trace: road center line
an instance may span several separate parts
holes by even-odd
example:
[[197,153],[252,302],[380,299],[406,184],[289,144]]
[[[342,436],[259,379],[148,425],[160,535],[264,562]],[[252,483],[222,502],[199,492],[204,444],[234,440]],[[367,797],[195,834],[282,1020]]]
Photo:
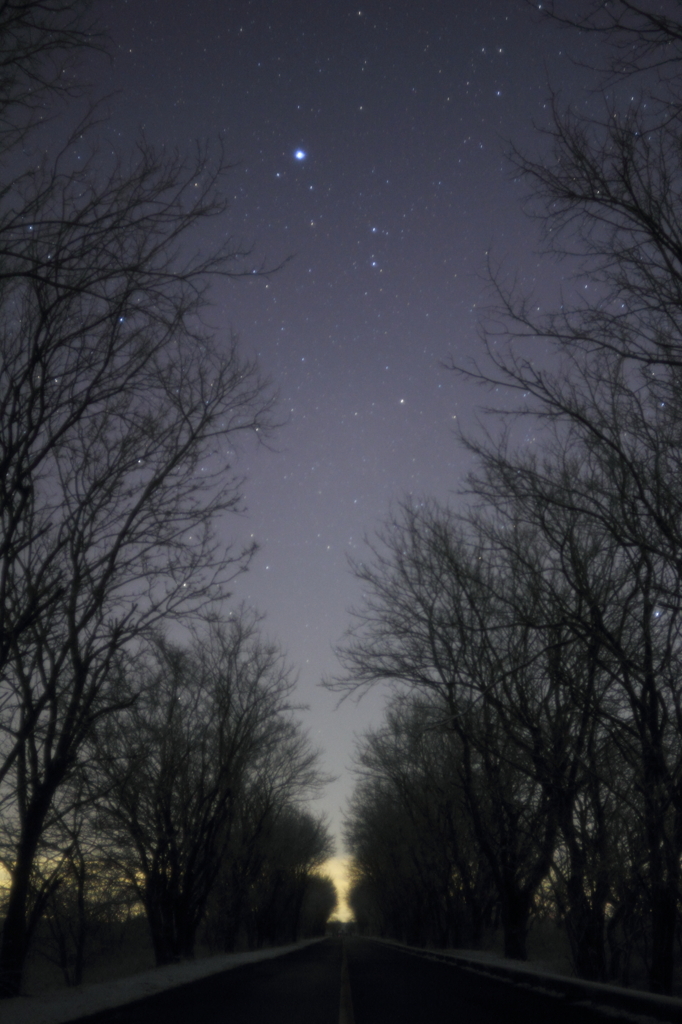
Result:
[[354,1024],[354,1017],[346,951],[345,942],[342,942],[342,955],[341,978],[339,1024]]

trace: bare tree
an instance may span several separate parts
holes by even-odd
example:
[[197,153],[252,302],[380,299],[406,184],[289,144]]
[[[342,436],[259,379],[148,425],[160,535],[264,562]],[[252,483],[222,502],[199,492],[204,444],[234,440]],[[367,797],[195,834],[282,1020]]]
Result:
[[261,639],[258,617],[244,610],[199,639],[190,652],[161,643],[138,683],[140,697],[127,712],[107,719],[96,731],[97,758],[106,794],[98,801],[100,834],[106,838],[105,850],[145,907],[158,964],[193,956],[196,935],[205,913],[207,901],[230,850],[234,827],[255,776],[267,765],[272,796],[282,804],[313,792],[322,782],[315,754],[291,714],[290,700],[295,680],[278,647]]
[[[677,566],[669,536],[666,543],[640,505],[634,483],[645,464],[613,460],[613,450],[585,444],[578,460],[575,432],[562,431],[563,454],[557,438],[551,458],[541,462],[522,453],[480,451],[482,469],[476,485],[497,508],[538,525],[557,571],[554,581],[545,575],[558,620],[586,667],[574,692],[575,705],[593,720],[584,739],[600,736],[612,754],[611,771],[598,749],[585,748],[591,770],[583,783],[583,794],[592,792],[596,828],[603,800],[598,788],[610,790],[609,802],[628,804],[648,853],[639,872],[645,883],[651,941],[650,972],[653,986],[668,987],[671,981],[679,883],[679,834],[680,756],[679,729],[680,597]],[[575,810],[561,828],[567,840],[576,821]],[[585,891],[583,882],[575,888],[574,906]],[[632,785],[641,797],[632,801]],[[628,421],[636,435],[636,419]],[[605,855],[602,864],[614,868]],[[659,493],[669,485],[661,480]]]
[[78,986],[84,982],[86,970],[96,957],[110,954],[121,941],[136,905],[120,873],[103,852],[92,814],[91,794],[84,785],[80,795],[61,796],[68,809],[66,814],[58,815],[43,837],[33,876],[33,887],[44,896],[44,911],[36,923],[31,945],[36,954],[58,966],[67,986]]
[[313,874],[308,877],[302,906],[300,928],[299,935],[303,938],[319,937],[324,936],[328,921],[338,904],[338,896],[335,884],[329,876]]
[[[230,952],[240,945],[258,946],[274,934],[290,936],[301,929],[300,898],[304,900],[311,875],[334,850],[326,823],[306,810],[302,802],[306,796],[313,795],[332,778],[320,772],[315,755],[294,719],[279,721],[279,728],[254,754],[235,810],[229,840],[209,903],[205,933],[212,947]],[[292,898],[282,906],[277,891],[281,887]]]
[[73,73],[82,53],[102,45],[102,41],[88,15],[91,5],[88,0],[3,0],[0,6],[0,151],[5,155],[24,139],[31,129],[44,122],[54,110],[55,103],[82,95],[83,91]]
[[259,948],[265,945],[293,942],[300,938],[304,923],[303,915],[306,897],[314,891],[316,872],[333,853],[333,841],[324,820],[291,803],[280,808],[266,833],[261,836],[260,847],[259,870],[252,880],[249,928],[252,934],[251,944]]
[[[355,613],[355,623],[338,652],[347,674],[330,685],[350,693],[376,681],[388,681],[420,694],[432,704],[434,723],[458,737],[460,748],[459,780],[463,788],[476,840],[494,876],[502,909],[506,955],[525,959],[527,927],[536,890],[548,872],[558,827],[553,779],[539,771],[533,738],[519,726],[514,706],[520,701],[541,708],[543,695],[534,665],[539,655],[535,630],[521,622],[511,622],[500,596],[502,574],[498,575],[490,551],[448,511],[433,505],[416,509],[404,504],[400,516],[389,523],[371,562],[356,565],[356,574],[365,586],[364,606]],[[550,722],[549,745],[562,735],[555,722]]]
[[[360,743],[356,759],[358,780],[346,822],[347,843],[354,859],[356,884],[362,880],[366,895],[371,882],[376,912],[381,914],[380,932],[387,935],[398,925],[392,936],[414,944],[442,946],[481,945],[497,897],[491,873],[475,838],[460,777],[461,745],[455,733],[441,729],[439,713],[416,697],[410,701],[394,700],[388,710],[384,727],[367,734]],[[401,871],[380,870],[376,866],[393,855]]]
[[552,0],[539,4],[532,0],[525,1],[544,18],[549,18],[563,25],[605,38],[609,44],[601,70],[608,82],[621,81],[651,70],[659,72],[664,79],[668,88],[677,81],[676,69],[682,37],[681,26],[672,6],[643,4],[637,0],[619,0],[606,4],[593,0]]
[[[614,542],[585,528],[565,492],[562,516],[560,502],[518,497],[530,487],[528,475],[516,470],[513,481],[484,491],[496,510],[470,517],[468,523],[436,505],[406,506],[387,528],[372,561],[357,566],[365,588],[364,604],[341,652],[348,674],[334,685],[347,692],[381,679],[398,686],[397,709],[389,714],[385,733],[369,739],[360,761],[383,788],[360,789],[351,823],[379,798],[383,812],[400,800],[415,813],[419,792],[413,777],[417,735],[402,721],[401,702],[424,701],[423,733],[450,735],[457,754],[432,773],[434,780],[451,774],[450,792],[460,792],[461,818],[494,877],[508,955],[524,956],[527,930],[540,884],[553,879],[556,901],[554,911],[566,924],[576,970],[583,976],[603,979],[620,970],[614,949],[609,963],[605,943],[608,907],[623,916],[637,878],[613,832],[619,820],[646,845],[658,815],[658,858],[646,861],[649,906],[664,876],[675,893],[675,818],[670,805],[680,749],[670,729],[674,699],[661,680],[674,678],[678,655],[677,630],[651,613],[650,597],[642,599],[643,584]],[[645,752],[652,749],[644,684],[648,665],[659,678],[657,723],[662,727],[655,760],[669,785],[652,787]],[[437,846],[444,848],[444,834],[421,809],[423,831],[438,835]],[[454,842],[449,851],[452,871],[462,862]],[[419,850],[419,827],[407,845]],[[437,790],[437,781],[426,784],[430,796]],[[388,805],[385,785],[392,787]]]
[[40,122],[39,107],[68,94],[73,83],[60,73],[75,48],[89,40],[90,25],[77,17],[82,6],[54,0],[18,0],[0,5],[7,29],[0,52],[5,91],[0,100],[8,127],[0,196],[0,774],[7,824],[17,836],[0,954],[0,993],[18,992],[26,949],[31,873],[52,800],[77,763],[80,750],[98,719],[129,705],[136,695],[117,663],[134,655],[135,644],[164,620],[190,613],[225,595],[230,579],[247,566],[252,550],[233,550],[218,542],[213,529],[219,517],[240,507],[242,480],[230,467],[237,437],[247,432],[261,437],[271,424],[272,397],[255,364],[242,358],[234,341],[223,343],[202,321],[210,275],[252,272],[238,263],[245,253],[232,243],[207,256],[187,254],[194,227],[226,210],[218,189],[226,164],[202,148],[189,160],[156,152],[142,142],[129,160],[107,161],[95,151],[75,167],[66,131],[62,151],[24,169],[17,145]]
[[[511,158],[530,187],[529,211],[538,218],[547,250],[575,272],[573,283],[564,276],[563,296],[549,312],[495,275],[500,308],[486,326],[489,361],[469,373],[480,381],[523,393],[522,415],[536,417],[537,454],[495,441],[467,440],[480,459],[472,488],[500,508],[511,494],[515,511],[539,526],[557,556],[574,601],[570,629],[595,648],[600,671],[610,675],[612,699],[621,710],[610,718],[611,737],[643,800],[633,805],[646,854],[641,865],[650,953],[650,988],[671,991],[679,889],[679,736],[680,514],[680,404],[681,328],[680,161],[681,115],[679,80],[682,28],[674,9],[618,0],[612,4],[549,4],[548,15],[573,27],[596,33],[604,45],[600,71],[608,74],[600,112],[594,95],[586,113],[554,99],[547,157],[533,157],[514,151]],[[587,537],[608,554],[605,578],[613,584],[608,598],[595,571],[599,560],[585,557]],[[537,358],[537,341],[552,358]]]
[[[199,298],[190,276],[150,266],[151,289],[143,288],[144,273],[133,270],[118,297],[111,259],[117,232],[105,233],[101,223],[102,296],[90,296],[70,283],[29,286],[20,318],[31,336],[13,336],[4,374],[6,426],[0,433],[18,452],[7,460],[2,594],[5,650],[1,777],[20,788],[25,833],[15,861],[16,889],[7,910],[0,964],[23,958],[21,919],[27,881],[46,809],[96,719],[129,703],[133,695],[113,669],[118,652],[163,620],[224,596],[227,581],[246,566],[251,552],[227,552],[213,539],[212,526],[219,515],[239,507],[240,480],[226,472],[225,461],[236,433],[265,427],[269,404],[255,366],[243,362],[234,347],[226,351],[188,326]],[[123,248],[132,245],[134,210],[126,201],[117,239]],[[95,239],[82,232],[81,265],[86,276],[95,262]],[[138,243],[145,250],[151,241],[140,215]],[[143,188],[136,204],[151,204],[154,190]],[[155,214],[165,203],[157,192]],[[174,218],[168,204],[161,217]],[[196,222],[194,206],[186,226]]]
[[350,903],[362,932],[416,944],[424,937],[430,923],[422,912],[420,903],[423,893],[416,880],[411,850],[416,839],[413,823],[403,808],[398,794],[382,779],[368,779],[354,789],[344,827],[346,845],[352,854]]

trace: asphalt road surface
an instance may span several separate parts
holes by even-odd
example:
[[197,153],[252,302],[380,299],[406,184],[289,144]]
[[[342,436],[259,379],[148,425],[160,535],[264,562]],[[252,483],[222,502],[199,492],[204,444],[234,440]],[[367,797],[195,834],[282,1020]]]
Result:
[[[487,977],[477,975],[450,964],[407,953],[395,947],[357,938],[343,940],[327,939],[284,956],[239,967],[115,1009],[81,1018],[79,1024],[247,1024],[441,1024],[588,1024],[605,1020],[585,1008],[573,1009],[552,998]],[[345,990],[341,980],[347,976],[350,985]]]
[[554,998],[468,971],[451,964],[408,953],[392,946],[359,939],[348,939],[346,949],[355,1024],[597,1024],[605,1024],[605,1018],[584,1008],[573,1009]]
[[329,939],[279,957],[249,964],[193,982],[121,1007],[80,1018],[78,1024],[180,1024],[338,1024],[342,957],[340,940]]

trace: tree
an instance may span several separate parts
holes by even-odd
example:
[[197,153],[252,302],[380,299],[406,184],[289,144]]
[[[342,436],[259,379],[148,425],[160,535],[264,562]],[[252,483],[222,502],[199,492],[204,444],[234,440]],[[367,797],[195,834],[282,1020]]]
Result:
[[308,878],[302,906],[299,934],[302,938],[324,937],[329,919],[338,905],[338,896],[335,884],[329,876],[312,874]]
[[[575,287],[566,284],[560,303],[549,313],[539,312],[536,303],[496,277],[502,316],[488,326],[488,363],[473,371],[474,378],[524,393],[523,414],[538,417],[539,457],[499,444],[468,440],[482,467],[472,482],[475,491],[501,505],[508,494],[547,533],[558,554],[570,547],[570,535],[558,536],[572,512],[573,529],[597,539],[613,555],[620,609],[603,605],[592,573],[578,577],[568,559],[563,561],[573,593],[581,597],[584,616],[579,631],[594,638],[628,724],[611,719],[613,736],[642,796],[641,825],[645,839],[648,924],[651,937],[650,986],[656,991],[670,992],[679,888],[680,782],[678,692],[680,596],[680,430],[679,377],[681,361],[680,126],[679,78],[681,31],[678,19],[627,0],[615,0],[614,4],[550,5],[550,16],[603,36],[607,79],[602,113],[577,113],[554,98],[547,159],[512,152],[518,173],[531,185],[530,211],[539,218],[548,250],[574,264]],[[528,347],[540,340],[554,359],[538,361]],[[638,98],[632,96],[632,76],[637,75]]]
[[[502,912],[506,955],[525,959],[528,922],[536,892],[550,865],[558,824],[553,779],[538,770],[531,714],[523,727],[515,710],[516,703],[543,707],[543,688],[534,667],[540,653],[532,627],[511,620],[501,595],[508,583],[479,537],[465,531],[454,514],[433,504],[415,509],[406,504],[381,536],[381,548],[373,549],[373,561],[356,565],[356,574],[365,587],[364,606],[354,613],[355,623],[338,653],[347,674],[330,685],[347,692],[384,680],[420,695],[431,704],[434,725],[457,736],[461,761],[457,769],[476,841],[495,879]],[[561,733],[552,720],[547,742],[551,745]]]
[[[585,444],[579,460],[577,431],[564,430],[552,448],[552,457],[541,462],[522,453],[481,450],[476,488],[508,518],[534,522],[558,571],[553,581],[546,575],[548,597],[565,636],[584,663],[583,683],[574,689],[574,703],[591,720],[585,738],[600,737],[597,749],[585,748],[591,770],[582,782],[583,794],[590,792],[597,825],[605,802],[600,787],[610,791],[609,803],[623,801],[639,820],[640,835],[649,851],[639,877],[646,880],[649,925],[651,932],[651,975],[655,986],[670,985],[679,877],[679,829],[680,761],[679,724],[680,606],[676,564],[654,549],[657,542],[632,483],[637,467],[612,459],[612,450]],[[575,907],[585,889],[578,870],[572,903]],[[569,840],[575,819],[574,812],[564,818],[562,833]],[[575,850],[575,865],[587,853],[586,834]],[[600,746],[617,759],[610,766],[599,751]],[[590,784],[590,777],[599,780],[599,789]],[[628,421],[636,434],[635,417]],[[632,787],[642,798],[633,800]]]
[[86,969],[97,954],[110,954],[120,942],[134,909],[134,901],[121,875],[103,851],[92,812],[91,796],[84,785],[80,797],[60,795],[69,810],[66,815],[53,814],[54,820],[44,836],[33,877],[33,887],[44,895],[44,909],[39,921],[36,916],[32,947],[40,956],[60,967],[66,986],[77,986],[83,984]]
[[[333,844],[325,821],[305,810],[301,803],[304,796],[315,792],[329,779],[321,774],[296,723],[291,720],[274,741],[263,746],[248,773],[232,825],[229,844],[223,855],[217,880],[209,901],[205,933],[212,948],[231,952],[243,945],[253,948],[269,941],[293,941],[307,925],[307,892],[323,862],[333,854]],[[327,903],[322,897],[317,901],[311,896],[312,902],[319,909]]]
[[196,934],[204,918],[208,900],[229,853],[235,826],[255,776],[267,765],[271,792],[281,804],[315,790],[322,781],[315,754],[291,714],[290,698],[296,681],[279,648],[261,638],[259,617],[242,609],[222,626],[215,625],[187,651],[159,642],[152,661],[141,669],[138,700],[124,713],[110,717],[94,732],[95,757],[103,778],[97,825],[109,857],[145,907],[157,961],[160,965],[193,956]]
[[481,945],[485,926],[489,925],[495,896],[491,873],[473,832],[460,777],[461,745],[454,734],[439,727],[439,712],[422,699],[415,697],[408,701],[397,699],[391,703],[382,729],[368,733],[360,743],[356,759],[358,780],[344,827],[352,858],[356,889],[373,902],[374,928],[379,933],[414,944],[443,946]]
[[56,103],[83,95],[73,72],[82,51],[95,48],[102,43],[88,17],[90,0],[4,0],[0,6],[0,152],[6,155],[48,116],[48,109]]
[[[361,782],[350,814],[349,841],[359,861],[365,903],[371,891],[385,909],[391,900],[381,871],[369,866],[387,841],[394,876],[429,877],[419,850],[422,837],[440,850],[467,894],[472,861],[484,860],[495,886],[508,956],[524,957],[526,935],[540,887],[554,886],[553,914],[566,925],[575,969],[581,976],[604,980],[618,970],[615,919],[627,925],[626,909],[645,876],[650,900],[664,863],[675,858],[675,815],[671,812],[669,790],[651,789],[644,750],[653,749],[642,722],[647,704],[639,700],[643,657],[663,679],[675,680],[679,653],[676,630],[646,610],[641,581],[606,536],[587,530],[564,493],[564,503],[521,499],[530,477],[519,471],[480,491],[492,504],[465,519],[433,503],[404,507],[385,529],[372,561],[359,564],[365,599],[341,652],[348,673],[334,684],[347,692],[380,679],[392,683],[396,694],[383,731],[367,737],[359,759],[368,780]],[[673,703],[661,681],[659,720],[663,726],[656,762],[673,782],[680,748],[668,726]],[[657,811],[664,815],[657,827],[659,859],[633,863],[618,836],[627,830],[639,847],[650,842]],[[447,812],[434,817],[440,787],[460,811],[446,831]],[[409,866],[398,864],[398,841],[409,823]],[[430,902],[423,894],[413,900],[425,917]],[[611,956],[608,962],[605,936],[609,911]],[[674,870],[666,867],[669,891],[674,890]],[[403,898],[398,920],[408,912]],[[441,743],[450,756],[437,755]]]
[[429,923],[421,913],[420,899],[422,893],[415,878],[411,855],[416,838],[413,824],[405,812],[395,791],[381,779],[368,779],[354,790],[344,829],[346,844],[352,855],[351,878],[349,901],[362,932],[415,944],[424,936]]
[[0,97],[7,130],[0,204],[0,448],[0,772],[7,826],[16,832],[12,877],[0,950],[0,993],[17,993],[26,950],[31,876],[50,806],[72,771],[95,722],[132,704],[136,695],[122,666],[141,639],[164,622],[224,597],[231,578],[247,566],[252,550],[230,550],[215,539],[216,519],[240,507],[242,479],[229,469],[235,442],[245,432],[261,436],[272,424],[272,397],[255,364],[242,358],[234,340],[226,345],[201,322],[210,275],[238,273],[242,252],[230,244],[208,256],[187,255],[190,234],[196,226],[226,209],[217,189],[226,165],[201,148],[191,161],[165,155],[142,143],[130,159],[107,163],[96,151],[74,170],[67,141],[55,157],[24,168],[18,145],[40,120],[32,90],[36,82],[43,105],[70,91],[54,67],[88,37],[89,26],[75,17],[81,7],[59,1],[17,0],[0,8],[10,27],[3,39],[5,96]]
[[672,15],[661,9],[654,9],[635,0],[613,0],[608,5],[592,0],[580,0],[579,4],[570,0],[549,0],[540,6],[532,0],[525,0],[536,11],[541,10],[541,16],[586,33],[592,33],[606,38],[609,44],[602,70],[607,82],[628,80],[644,72],[655,70],[666,76],[668,72],[675,73],[676,52],[670,48],[682,43],[682,34],[679,21]]
[[[333,853],[333,842],[324,821],[290,802],[276,813],[266,834],[261,837],[260,844],[259,869],[252,882],[250,914],[253,945],[259,948],[265,945],[296,942],[305,926],[306,900],[321,896],[321,882],[327,892],[322,905],[329,907],[329,880],[323,881],[316,873],[322,865]],[[318,921],[317,929],[324,929],[325,922]]]

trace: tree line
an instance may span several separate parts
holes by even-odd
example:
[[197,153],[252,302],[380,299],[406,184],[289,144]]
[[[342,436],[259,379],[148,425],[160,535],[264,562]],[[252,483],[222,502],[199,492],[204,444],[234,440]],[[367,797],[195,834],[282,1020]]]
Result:
[[[67,984],[80,984],[88,964],[102,944],[112,943],[142,908],[145,914],[157,965],[194,957],[197,939],[215,951],[254,948],[322,934],[337,900],[333,883],[316,872],[333,851],[326,824],[306,809],[304,801],[324,783],[318,759],[290,706],[296,681],[278,646],[263,639],[258,616],[243,608],[200,634],[189,647],[178,647],[161,638],[147,645],[143,655],[120,669],[135,686],[135,699],[125,710],[98,723],[82,748],[80,762],[53,803],[34,868],[30,904],[37,930],[36,950],[59,966]],[[10,870],[16,836],[7,828],[5,862]]]
[[[82,58],[106,47],[85,1],[1,0],[0,11],[0,850],[8,878],[0,952],[0,996],[17,994],[31,938],[48,925],[67,978],[81,980],[86,936],[99,912],[116,915],[104,889],[145,909],[159,964],[192,953],[201,926],[221,948],[293,937],[307,913],[308,927],[317,928],[334,901],[330,883],[313,881],[311,871],[330,850],[326,828],[300,802],[322,784],[320,768],[292,708],[293,677],[279,650],[266,640],[253,611],[225,611],[232,581],[249,566],[255,548],[223,544],[216,524],[242,507],[243,480],[233,465],[240,438],[264,439],[276,426],[274,391],[255,363],[208,327],[204,315],[211,278],[263,272],[232,239],[211,253],[192,255],[196,230],[226,211],[220,185],[229,168],[219,148],[199,145],[191,157],[173,155],[141,139],[128,154],[99,146],[101,114],[83,84]],[[183,645],[169,639],[189,632],[195,637]]]
[[637,965],[645,965],[652,991],[671,992],[679,958],[682,837],[682,410],[680,384],[682,361],[682,104],[679,97],[682,27],[677,8],[619,0],[609,4],[557,2],[540,13],[601,42],[588,101],[570,105],[553,95],[543,156],[510,150],[514,173],[529,185],[528,211],[539,221],[547,254],[561,265],[562,292],[554,305],[525,292],[500,270],[490,269],[497,302],[483,326],[482,355],[476,366],[451,368],[501,396],[486,436],[463,436],[475,464],[460,506],[406,499],[388,521],[366,559],[353,567],[365,595],[339,652],[345,672],[333,685],[346,692],[388,682],[393,692],[384,726],[362,739],[357,756],[358,782],[347,821],[347,839],[356,864],[351,903],[363,927],[405,940],[450,945],[480,942],[486,927],[502,926],[506,956],[525,959],[528,929],[535,915],[548,915],[565,929],[574,970],[580,977],[629,982]]

